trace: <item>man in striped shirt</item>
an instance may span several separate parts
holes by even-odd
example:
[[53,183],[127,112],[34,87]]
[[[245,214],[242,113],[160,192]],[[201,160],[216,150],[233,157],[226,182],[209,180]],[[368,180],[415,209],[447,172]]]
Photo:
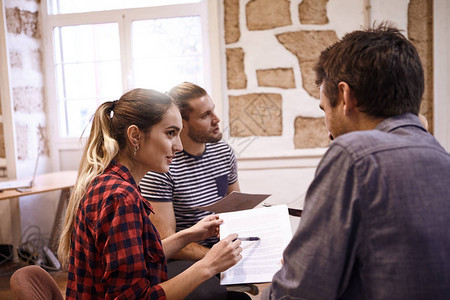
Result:
[[[192,83],[185,82],[176,86],[169,91],[169,95],[174,98],[181,112],[183,124],[183,129],[180,134],[184,150],[176,154],[173,158],[168,173],[163,174],[152,172],[147,173],[140,183],[142,196],[151,202],[155,212],[151,217],[162,238],[169,236],[180,230],[190,227],[209,213],[194,207],[209,205],[214,203],[233,191],[239,191],[236,158],[232,149],[228,144],[221,140],[222,134],[218,124],[220,120],[214,111],[214,104],[210,97],[204,89]],[[191,243],[180,251],[174,256],[175,260],[168,262],[169,277],[173,277],[204,256],[217,239],[211,239],[196,243]],[[225,287],[221,286],[218,278],[214,277],[197,288],[191,297],[197,299],[226,299],[227,295]]]

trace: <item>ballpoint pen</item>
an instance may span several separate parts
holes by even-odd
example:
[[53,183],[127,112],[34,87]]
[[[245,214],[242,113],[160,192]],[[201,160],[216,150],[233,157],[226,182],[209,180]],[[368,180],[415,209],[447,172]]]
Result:
[[260,239],[259,237],[255,237],[251,236],[253,237],[238,237],[239,240],[244,241],[259,241]]

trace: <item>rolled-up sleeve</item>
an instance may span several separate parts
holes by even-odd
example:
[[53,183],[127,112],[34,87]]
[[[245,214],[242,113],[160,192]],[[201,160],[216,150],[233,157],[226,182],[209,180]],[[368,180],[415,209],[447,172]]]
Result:
[[157,253],[161,249],[144,249],[144,244],[143,237],[147,238],[153,234],[156,247],[159,242],[155,232],[144,232],[143,209],[136,205],[136,201],[130,201],[125,197],[118,196],[113,200],[111,205],[104,210],[101,218],[99,218],[97,227],[98,241],[106,241],[98,248],[103,249],[103,265],[104,272],[102,277],[102,281],[106,287],[105,299],[133,299],[137,298],[150,299],[165,299],[165,293],[158,283],[161,282],[161,278],[167,278],[164,269],[156,266],[165,265],[163,261],[155,255],[152,256],[155,261],[146,262],[144,252]]

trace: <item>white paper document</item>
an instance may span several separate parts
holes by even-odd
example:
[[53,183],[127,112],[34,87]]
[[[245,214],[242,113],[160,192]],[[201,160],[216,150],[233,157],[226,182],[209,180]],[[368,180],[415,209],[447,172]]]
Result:
[[241,261],[226,271],[221,273],[221,285],[245,283],[270,282],[273,276],[281,267],[282,254],[292,237],[292,233],[288,213],[288,209],[286,205],[279,205],[275,206],[218,214],[224,221],[220,226],[220,237],[224,238],[233,233],[238,233],[239,237],[259,237],[260,241],[242,241],[241,246],[243,248]]

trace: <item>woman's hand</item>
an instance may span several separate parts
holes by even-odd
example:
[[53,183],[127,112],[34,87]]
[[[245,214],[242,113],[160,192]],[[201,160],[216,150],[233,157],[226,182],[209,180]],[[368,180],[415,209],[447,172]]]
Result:
[[[232,234],[230,235],[213,246],[202,259],[196,262],[186,270],[180,274],[166,281],[160,283],[160,285],[163,289],[167,299],[182,299],[188,295],[192,290],[202,283],[216,274],[226,270],[240,261],[242,257],[241,254],[242,248],[240,247],[241,241],[237,239],[238,235],[236,234]],[[209,216],[193,226],[199,226],[203,228],[209,228],[209,223],[221,223],[217,216]]]
[[200,241],[209,238],[213,236],[218,236],[219,234],[219,225],[223,223],[223,219],[219,219],[219,215],[209,215],[211,216],[207,216],[194,225],[188,229],[186,230],[189,230],[192,236],[192,241]]
[[220,241],[213,246],[207,253],[203,259],[198,262],[204,264],[210,271],[211,276],[226,270],[237,263],[242,259],[242,255],[240,254],[242,251],[241,245],[241,241],[237,238],[239,234],[231,234]]

